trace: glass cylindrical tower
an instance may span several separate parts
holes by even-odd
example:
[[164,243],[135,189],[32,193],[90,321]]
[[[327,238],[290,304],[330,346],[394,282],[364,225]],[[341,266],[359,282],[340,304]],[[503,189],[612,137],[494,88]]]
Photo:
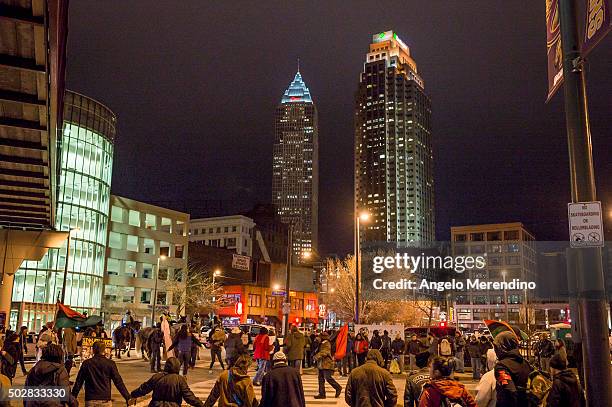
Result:
[[50,249],[41,261],[25,261],[15,276],[13,291],[11,319],[19,326],[26,323],[32,329],[38,329],[42,323],[53,318],[55,302],[61,297],[66,258],[68,257],[65,304],[81,311],[95,312],[101,308],[101,302],[108,223],[114,140],[116,131],[116,116],[107,107],[92,99],[74,92],[67,91],[64,100],[64,120],[60,147],[60,170],[56,224],[56,230],[70,231],[70,251],[66,243],[62,249]]

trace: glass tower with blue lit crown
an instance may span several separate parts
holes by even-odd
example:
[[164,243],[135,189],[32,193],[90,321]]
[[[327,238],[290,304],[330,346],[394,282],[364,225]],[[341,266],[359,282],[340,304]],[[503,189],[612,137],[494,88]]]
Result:
[[293,243],[293,254],[298,259],[303,259],[306,253],[316,252],[318,233],[318,126],[317,111],[309,90],[303,80],[298,68],[296,75],[284,94],[276,110],[275,123],[275,138],[273,150],[273,168],[272,201],[283,222],[294,224]]

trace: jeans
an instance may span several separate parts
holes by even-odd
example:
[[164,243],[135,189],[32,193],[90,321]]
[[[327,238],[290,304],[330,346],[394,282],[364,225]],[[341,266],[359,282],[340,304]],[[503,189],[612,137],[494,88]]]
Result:
[[222,360],[221,354],[221,350],[220,348],[216,348],[216,349],[211,348],[211,361],[209,369],[212,369],[216,359],[218,359],[219,362],[223,370],[224,368],[225,370],[224,364]]
[[464,372],[465,367],[464,364],[464,352],[462,351],[458,351],[455,353],[455,357],[457,360],[457,364],[456,371],[461,373]]
[[253,384],[257,385],[261,385],[261,380],[262,382],[263,377],[268,369],[269,361],[264,359],[257,359],[257,367],[258,365],[257,371],[253,379]]
[[161,371],[161,353],[159,344],[155,345],[153,343],[150,352],[150,363],[151,371]]
[[187,374],[190,362],[191,352],[189,351],[184,352],[180,351],[178,353],[178,358],[183,368],[183,375],[186,376]]
[[289,366],[290,366],[296,369],[301,375],[302,371],[302,360],[293,360],[289,361]]
[[327,381],[338,393],[342,388],[335,380],[332,376],[334,370],[323,369],[319,369],[318,374],[319,395],[324,396],[326,395],[325,388],[325,381]]
[[471,363],[473,371],[473,379],[480,379],[481,361],[480,357],[475,357],[477,358],[472,357],[471,359]]
[[412,371],[417,370],[416,361],[416,355],[414,354],[409,354],[409,371]]

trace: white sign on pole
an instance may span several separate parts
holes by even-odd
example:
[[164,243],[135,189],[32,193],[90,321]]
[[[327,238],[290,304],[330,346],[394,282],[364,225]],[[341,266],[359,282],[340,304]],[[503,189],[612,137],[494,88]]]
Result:
[[596,247],[604,247],[604,241],[601,202],[597,201],[587,202],[572,203],[568,204],[569,233],[570,237],[570,244],[573,248]]
[[282,312],[284,315],[288,315],[290,313],[291,307],[291,303],[285,302],[282,305]]

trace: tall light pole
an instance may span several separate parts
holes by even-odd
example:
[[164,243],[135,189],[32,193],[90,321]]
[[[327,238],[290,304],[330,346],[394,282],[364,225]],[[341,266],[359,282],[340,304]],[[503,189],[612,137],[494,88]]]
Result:
[[67,247],[65,265],[64,269],[62,286],[61,297],[61,304],[65,304],[66,283],[67,279],[68,271],[68,265],[70,254],[71,235],[73,231],[77,231],[81,229],[79,227],[75,227],[70,229],[68,234],[67,243]]
[[359,325],[360,319],[359,313],[360,309],[360,293],[361,271],[360,227],[360,221],[367,222],[370,216],[369,213],[364,212],[356,216],[356,220],[355,224],[356,226],[355,237],[355,265],[356,273],[355,296],[355,323]]
[[289,305],[283,305],[283,333],[286,337],[289,331],[289,323],[290,303],[290,290],[291,268],[293,249],[293,232],[294,226],[291,222],[288,229],[288,238],[287,261],[286,266],[285,303]]
[[509,319],[508,302],[507,292],[506,285],[506,270],[502,271],[502,274],[504,286],[504,296],[505,316],[505,321],[509,323]]
[[216,269],[213,271],[212,278],[212,284],[213,292],[212,301],[213,305],[212,312],[212,316],[213,322],[215,316],[214,305],[216,301],[216,298],[214,294],[215,290],[215,278],[221,276],[221,271],[220,269]]
[[152,326],[155,326],[155,313],[157,302],[157,296],[158,280],[159,276],[160,260],[164,260],[168,257],[164,255],[160,255],[157,260],[157,264],[154,276],[154,289],[152,299],[152,312],[151,316],[152,322]]
[[[597,201],[596,192],[585,75],[578,31],[577,0],[559,0],[559,17],[563,63],[564,98],[567,138],[569,155],[572,203]],[[571,249],[575,257],[579,311],[578,320],[582,332],[583,356],[583,368],[586,387],[588,407],[612,406],[612,376],[610,366],[610,359],[607,324],[607,305],[606,301],[601,247]]]

